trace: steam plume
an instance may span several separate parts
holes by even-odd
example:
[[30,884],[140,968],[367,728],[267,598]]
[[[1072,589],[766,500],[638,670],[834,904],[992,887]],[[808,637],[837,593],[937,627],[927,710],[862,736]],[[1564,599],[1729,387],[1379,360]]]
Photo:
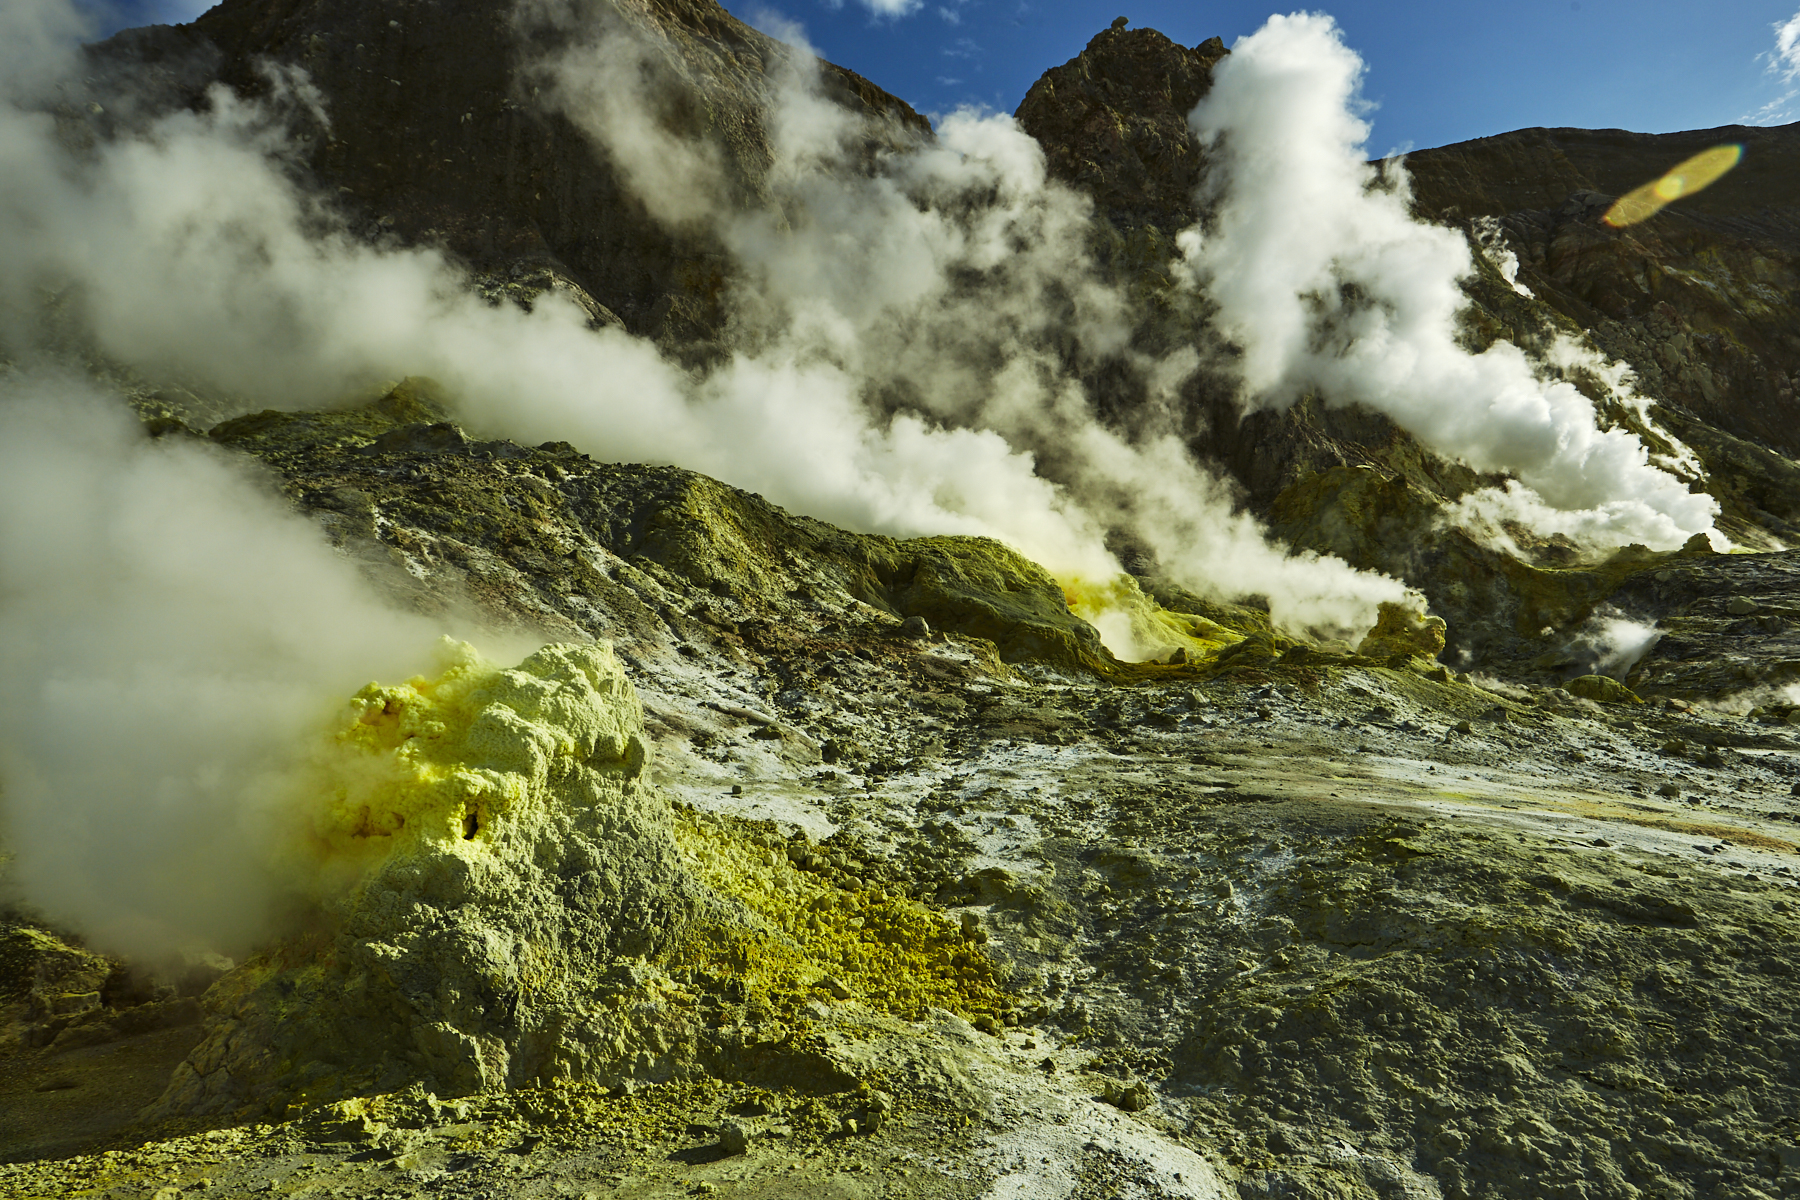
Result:
[[[574,304],[546,295],[531,313],[487,307],[435,251],[374,249],[348,236],[326,204],[296,188],[284,168],[292,132],[325,119],[303,76],[271,74],[272,100],[251,105],[216,87],[200,108],[151,119],[73,154],[42,107],[68,72],[77,23],[66,6],[35,0],[0,12],[0,213],[0,345],[21,356],[36,342],[47,295],[99,354],[151,375],[205,383],[259,405],[316,406],[374,379],[432,373],[463,399],[465,419],[528,441],[567,437],[606,457],[683,463],[854,528],[901,534],[956,532],[999,536],[1069,579],[1109,580],[1119,574],[1105,528],[1128,526],[1193,587],[1267,592],[1278,618],[1353,629],[1401,585],[1272,547],[1167,432],[1108,430],[1054,347],[1073,339],[1082,355],[1126,354],[1126,308],[1085,257],[1086,205],[1045,179],[1041,153],[1009,120],[962,115],[946,122],[941,142],[892,153],[872,176],[842,171],[858,132],[819,94],[815,63],[798,53],[772,102],[777,192],[799,221],[740,211],[708,193],[706,155],[667,157],[679,170],[627,172],[647,195],[686,184],[711,202],[670,218],[713,222],[742,264],[740,352],[701,378],[618,330],[589,331]],[[335,700],[372,675],[408,674],[433,631],[382,610],[312,530],[255,483],[202,446],[144,440],[118,404],[63,376],[14,371],[0,400],[1,768],[16,877],[33,900],[112,945],[147,952],[195,942],[236,949],[255,936],[277,897],[261,858],[297,748]],[[1138,365],[1166,388],[1194,366],[1191,352]],[[595,129],[613,145],[645,128],[616,112]]]
[[[958,111],[941,121],[936,141],[892,148],[871,172],[859,169],[867,135],[856,116],[821,95],[816,57],[791,27],[792,55],[774,78],[766,117],[775,158],[770,174],[771,205],[749,209],[719,204],[709,220],[740,266],[733,307],[744,350],[713,382],[764,378],[772,368],[807,381],[886,440],[902,429],[920,449],[974,432],[1008,446],[1060,486],[1064,530],[1015,503],[1044,485],[1019,476],[976,495],[967,465],[942,458],[931,491],[1070,581],[1107,581],[1121,570],[1095,534],[1101,527],[1128,531],[1176,581],[1205,594],[1265,595],[1278,622],[1341,634],[1369,626],[1379,601],[1402,599],[1402,585],[1332,560],[1273,547],[1252,518],[1234,512],[1229,488],[1191,458],[1157,407],[1132,431],[1104,425],[1068,360],[1125,359],[1153,393],[1170,393],[1199,363],[1190,347],[1158,359],[1130,350],[1130,303],[1099,272],[1088,250],[1092,214],[1087,199],[1047,178],[1041,148],[1008,117]],[[588,43],[579,38],[543,68],[558,82],[549,99],[619,161],[638,155],[640,119],[618,111],[641,102],[631,91],[595,90],[582,82],[606,75],[628,37],[609,29]],[[672,194],[645,171],[632,176],[647,207],[674,225],[691,219],[692,190]],[[1112,639],[1115,650],[1133,657],[1164,648]],[[677,146],[676,162],[694,153]]]
[[241,952],[263,931],[280,896],[269,853],[293,804],[286,781],[312,730],[369,676],[403,677],[428,664],[433,630],[378,603],[319,533],[222,454],[182,439],[151,442],[121,402],[67,377],[13,372],[0,378],[0,734],[0,775],[4,780],[4,843],[13,854],[12,881],[53,917],[76,925],[105,948],[149,954],[199,948]]
[[1260,31],[1241,40],[1216,70],[1214,87],[1189,118],[1211,157],[1212,222],[1182,236],[1187,261],[1219,306],[1222,329],[1242,348],[1243,389],[1251,404],[1282,406],[1313,388],[1335,403],[1358,402],[1387,414],[1435,450],[1481,470],[1514,473],[1523,487],[1484,500],[1603,546],[1635,541],[1667,549],[1710,527],[1718,505],[1651,463],[1645,445],[1628,430],[1600,428],[1593,404],[1570,383],[1545,378],[1518,347],[1503,341],[1476,355],[1457,345],[1457,315],[1466,303],[1457,283],[1473,269],[1464,236],[1410,218],[1404,177],[1381,176],[1364,161],[1368,125],[1357,116],[1362,63],[1325,14],[1273,16]]

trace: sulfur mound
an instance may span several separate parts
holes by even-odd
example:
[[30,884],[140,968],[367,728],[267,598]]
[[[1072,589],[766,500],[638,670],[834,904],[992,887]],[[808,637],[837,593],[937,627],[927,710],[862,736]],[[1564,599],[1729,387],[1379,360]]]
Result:
[[289,866],[309,890],[305,927],[221,979],[206,996],[210,1027],[147,1117],[282,1118],[329,1101],[414,1088],[449,1097],[574,1080],[604,1085],[713,1076],[835,1092],[849,1079],[806,1033],[826,997],[912,1020],[935,1008],[998,1021],[1010,1010],[990,963],[963,931],[912,899],[819,876],[811,853],[749,823],[676,811],[650,781],[641,706],[608,643],[545,646],[514,669],[494,670],[464,646],[439,679],[363,688],[353,699],[302,790],[307,815]]
[[510,671],[487,668],[467,649],[438,680],[363,688],[319,765],[325,804],[300,842],[318,893],[313,932],[292,937],[222,980],[207,1000],[216,1015],[206,1038],[176,1073],[157,1108],[157,1115],[277,1112],[281,1104],[413,1084],[450,1095],[594,1074],[632,1051],[591,1011],[596,967],[655,953],[678,937],[704,904],[702,891],[681,864],[670,806],[647,782],[641,707],[608,644],[547,646]]

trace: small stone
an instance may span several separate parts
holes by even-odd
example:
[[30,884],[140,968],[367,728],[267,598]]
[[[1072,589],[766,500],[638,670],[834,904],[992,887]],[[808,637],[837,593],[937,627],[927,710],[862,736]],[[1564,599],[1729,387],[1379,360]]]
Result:
[[907,618],[903,621],[899,629],[900,635],[913,640],[924,640],[930,637],[931,629],[928,623],[923,617],[915,615]]
[[1511,720],[1509,711],[1505,707],[1496,706],[1488,711],[1485,718],[1494,724],[1508,724]]
[[1595,838],[1591,843],[1594,847],[1603,848],[1611,847],[1611,843],[1606,839],[1602,838]]
[[850,999],[853,994],[850,988],[841,980],[834,976],[824,976],[819,982],[818,986],[836,999],[841,1001]]
[[1456,722],[1453,728],[1457,733],[1464,734],[1471,734],[1474,732],[1472,723],[1467,718]]
[[1178,646],[1170,655],[1167,661],[1168,665],[1185,665],[1189,661],[1187,649]]
[[730,794],[736,796],[742,795],[744,790],[741,784],[733,784],[730,790]]
[[1676,738],[1665,743],[1660,749],[1660,753],[1671,756],[1686,756],[1688,749],[1687,744],[1684,739]]
[[736,1121],[727,1121],[720,1127],[719,1138],[719,1147],[729,1157],[747,1153],[751,1139],[750,1131],[741,1123]]
[[985,1013],[976,1016],[972,1022],[973,1027],[981,1032],[997,1036],[1002,1033],[1002,1027],[994,1017]]
[[1736,616],[1746,616],[1756,613],[1760,606],[1754,601],[1746,597],[1738,596],[1730,599],[1726,605],[1726,610],[1729,615]]
[[1678,797],[1681,793],[1679,786],[1671,782],[1666,782],[1659,785],[1656,789],[1656,794],[1668,798],[1673,798]]
[[841,1132],[848,1136],[856,1136],[860,1130],[859,1124],[855,1118],[847,1117],[842,1120],[840,1127]]

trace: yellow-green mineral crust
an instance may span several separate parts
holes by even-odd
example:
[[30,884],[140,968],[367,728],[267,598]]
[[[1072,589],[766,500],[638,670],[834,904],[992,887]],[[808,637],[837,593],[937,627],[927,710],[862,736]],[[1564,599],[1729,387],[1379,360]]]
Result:
[[[750,826],[676,811],[648,779],[642,709],[607,643],[548,645],[511,670],[495,669],[461,646],[439,678],[362,689],[316,763],[310,818],[293,852],[314,893],[304,927],[219,981],[209,995],[208,1035],[178,1070],[151,1117],[287,1115],[322,1101],[418,1085],[441,1097],[572,1080],[601,1083],[767,1075],[828,1088],[844,1083],[808,1046],[806,1005],[851,1000],[910,1019],[934,1006],[978,1018],[1004,1009],[989,960],[942,916],[898,895],[833,887],[795,869]],[[751,1027],[724,1036],[713,1004],[725,996]]]

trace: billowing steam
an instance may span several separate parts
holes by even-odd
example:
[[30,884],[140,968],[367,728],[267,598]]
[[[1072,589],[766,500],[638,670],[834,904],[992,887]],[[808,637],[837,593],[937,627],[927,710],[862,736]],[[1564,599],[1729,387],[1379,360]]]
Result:
[[1403,174],[1379,172],[1365,161],[1366,124],[1357,115],[1362,64],[1328,15],[1273,16],[1260,31],[1240,41],[1216,70],[1214,88],[1191,115],[1191,126],[1209,151],[1211,220],[1182,238],[1188,264],[1219,305],[1222,330],[1241,348],[1243,388],[1250,403],[1280,406],[1313,389],[1334,403],[1357,402],[1385,413],[1436,451],[1483,470],[1513,473],[1521,486],[1477,501],[1548,531],[1566,532],[1595,545],[1639,543],[1669,549],[1711,526],[1717,503],[1651,463],[1645,444],[1626,429],[1600,429],[1593,404],[1570,383],[1546,378],[1518,347],[1503,341],[1476,355],[1457,344],[1457,318],[1466,301],[1457,283],[1473,271],[1469,246],[1461,233],[1412,220]]
[[[72,77],[74,21],[64,4],[41,0],[0,10],[0,354],[31,362],[50,314],[59,338],[151,377],[202,383],[254,405],[319,406],[378,379],[429,373],[461,399],[465,420],[528,441],[567,439],[600,456],[688,465],[846,526],[898,534],[955,532],[998,536],[1105,601],[1120,596],[1105,527],[1125,525],[1193,587],[1267,593],[1279,619],[1345,632],[1368,624],[1377,602],[1402,596],[1399,583],[1274,548],[1167,431],[1110,432],[1051,346],[1072,325],[1083,354],[1124,351],[1123,303],[1086,265],[1083,204],[1046,180],[1040,151],[1007,120],[958,117],[938,142],[891,155],[874,174],[833,180],[852,133],[818,94],[813,60],[798,54],[771,111],[779,157],[774,186],[794,218],[788,225],[711,200],[705,154],[672,151],[628,175],[649,196],[681,186],[710,203],[668,210],[672,220],[713,222],[744,268],[737,306],[743,348],[721,367],[697,376],[617,329],[590,331],[576,306],[549,293],[529,313],[486,305],[437,252],[372,248],[348,235],[325,203],[296,189],[282,164],[295,136],[322,134],[318,97],[298,73],[271,73],[272,99],[251,105],[216,87],[197,111],[130,116],[116,135],[76,147],[58,137],[59,80]],[[293,755],[333,705],[367,678],[408,673],[432,631],[381,610],[307,525],[205,447],[143,439],[125,413],[66,377],[14,367],[1,407],[0,770],[13,875],[34,902],[116,947],[155,952],[191,942],[236,949],[258,932],[277,897],[265,880],[265,850]],[[1165,391],[1194,366],[1192,353],[1139,365]],[[1120,651],[1154,652],[1130,619],[1107,622]],[[614,147],[644,131],[626,112],[594,127]],[[1036,469],[1054,452],[1057,484]]]
[[[1265,596],[1278,622],[1339,634],[1367,628],[1379,602],[1404,597],[1398,582],[1350,569],[1343,561],[1273,547],[1252,517],[1234,511],[1229,487],[1194,460],[1156,408],[1130,433],[1105,425],[1066,360],[1126,359],[1153,397],[1167,399],[1200,362],[1190,347],[1157,359],[1130,351],[1131,315],[1125,295],[1102,278],[1090,255],[1091,209],[1085,198],[1047,178],[1042,150],[1010,117],[958,112],[940,122],[937,140],[892,149],[872,172],[861,169],[867,135],[857,117],[821,95],[816,58],[790,28],[791,57],[775,74],[767,115],[775,161],[769,174],[772,204],[747,210],[727,202],[699,144],[648,141],[640,87],[596,87],[597,79],[642,77],[635,63],[652,52],[610,28],[584,42],[578,38],[540,69],[553,84],[546,95],[620,164],[668,151],[659,166],[627,170],[648,210],[675,226],[694,221],[697,196],[715,198],[706,218],[740,267],[732,305],[743,349],[705,385],[712,395],[729,398],[807,396],[852,424],[889,461],[856,463],[851,478],[909,482],[974,527],[1001,537],[1051,569],[1072,588],[1109,583],[1121,570],[1098,536],[1103,528],[1128,531],[1174,580],[1203,593]],[[781,457],[757,486],[778,500],[863,528],[888,528],[834,499],[835,478],[791,479],[791,460]],[[1038,476],[1006,466],[985,481],[962,445],[971,435],[1013,450]],[[791,423],[753,423],[741,435],[790,445]],[[1168,648],[1121,634],[1108,643],[1130,658]],[[719,462],[706,468],[741,484],[752,464]],[[1124,631],[1130,623],[1099,619],[1103,631]],[[841,453],[811,460],[829,472]],[[912,451],[902,459],[891,450],[902,439]]]
[[371,676],[404,677],[429,664],[435,630],[380,604],[311,523],[293,514],[239,462],[186,439],[149,440],[123,403],[69,377],[12,371],[0,377],[0,695],[0,777],[4,782],[3,843],[16,856],[10,874],[32,901],[110,949],[152,954],[193,949],[244,950],[262,931],[280,898],[268,850],[289,808],[290,768],[335,706]]
[[[957,114],[935,140],[870,152],[863,130],[821,94],[816,61],[799,48],[771,82],[769,204],[746,210],[706,148],[672,139],[645,115],[636,44],[570,29],[544,94],[607,149],[629,185],[672,224],[710,229],[735,258],[732,355],[697,373],[615,328],[591,332],[576,305],[547,293],[531,313],[487,306],[436,251],[374,248],[348,235],[327,205],[293,186],[283,156],[329,118],[300,74],[271,73],[272,99],[253,106],[216,87],[199,110],[136,120],[135,130],[71,150],[50,114],[77,25],[61,0],[19,0],[0,15],[0,350],[25,355],[49,310],[99,354],[149,375],[204,383],[257,405],[319,406],[375,380],[424,373],[444,382],[468,422],[529,442],[564,438],[609,459],[676,462],[849,527],[893,534],[962,533],[998,536],[1058,574],[1128,657],[1165,648],[1124,609],[1109,534],[1122,532],[1179,582],[1205,594],[1266,596],[1277,621],[1343,635],[1362,631],[1402,584],[1273,546],[1186,448],[1174,396],[1200,360],[1191,347],[1154,356],[1132,346],[1130,302],[1091,262],[1087,202],[1046,178],[1041,150],[1007,118]],[[257,853],[291,749],[329,705],[365,679],[412,669],[429,632],[370,601],[314,533],[222,460],[185,442],[149,443],[80,384],[22,371],[0,400],[0,718],[8,846],[35,901],[121,944],[166,948],[186,936],[229,945],[253,934],[270,902]],[[1324,18],[1280,18],[1231,57],[1196,124],[1227,168],[1216,224],[1189,252],[1240,345],[1251,394],[1281,403],[1308,386],[1383,409],[1444,452],[1517,473],[1534,501],[1593,520],[1604,533],[1664,545],[1708,524],[1711,504],[1653,467],[1630,434],[1596,429],[1593,408],[1570,385],[1541,382],[1514,347],[1466,355],[1452,336],[1469,250],[1458,236],[1410,223],[1396,194],[1370,188],[1349,103],[1358,66]],[[1151,403],[1129,429],[1100,421],[1083,369],[1103,361],[1129,371]]]
[[[673,222],[713,221],[745,268],[736,303],[744,349],[700,379],[619,331],[588,332],[573,305],[546,298],[533,314],[487,308],[431,250],[375,251],[345,235],[277,169],[286,127],[219,87],[203,111],[160,118],[144,136],[103,143],[78,167],[56,146],[49,118],[12,110],[0,152],[14,233],[2,249],[14,316],[35,312],[34,283],[74,281],[96,342],[112,356],[275,404],[317,404],[372,378],[430,373],[459,395],[467,419],[526,440],[569,439],[610,458],[678,462],[849,527],[898,534],[959,532],[999,536],[1068,580],[1110,580],[1119,566],[1103,542],[1103,523],[1124,521],[1191,587],[1265,592],[1278,618],[1347,632],[1370,623],[1376,602],[1402,596],[1400,584],[1269,547],[1251,520],[1231,513],[1224,488],[1164,438],[1126,440],[1099,427],[1053,347],[1072,331],[1085,353],[1119,351],[1129,331],[1120,297],[1095,279],[1083,242],[1087,209],[1073,193],[1045,182],[1041,151],[1006,118],[947,120],[940,141],[890,156],[872,177],[841,170],[859,131],[818,92],[816,62],[799,52],[771,98],[775,190],[787,209],[745,212],[720,197],[706,150],[678,143],[653,146],[633,88],[589,86],[631,76],[632,50],[613,37],[580,46],[557,64],[558,100],[625,164],[625,178]],[[274,105],[310,121],[308,98],[290,79]],[[1192,355],[1143,365],[1147,373],[1178,376]],[[1160,490],[1184,497],[1173,513],[1143,498]],[[1059,458],[1056,487],[1036,469],[1051,454]],[[892,410],[872,400],[903,397]]]

